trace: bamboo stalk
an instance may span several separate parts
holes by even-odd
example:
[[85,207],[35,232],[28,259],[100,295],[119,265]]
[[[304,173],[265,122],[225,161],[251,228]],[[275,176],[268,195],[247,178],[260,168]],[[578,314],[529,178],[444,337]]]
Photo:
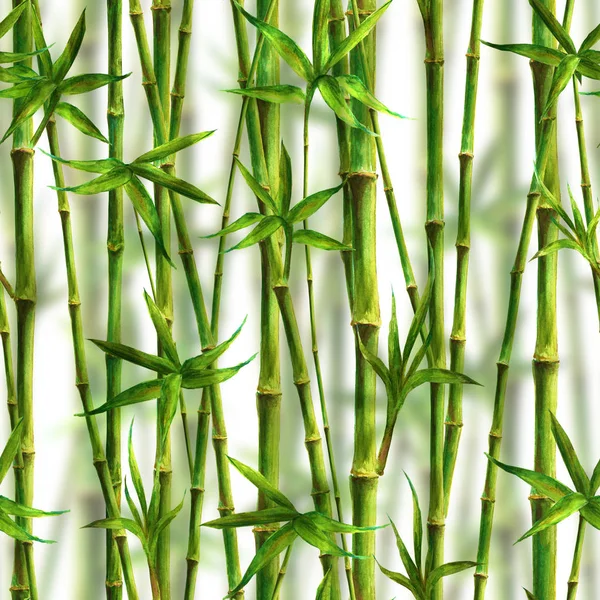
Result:
[[[19,415],[23,420],[21,451],[23,459],[23,497],[16,497],[18,502],[32,507],[34,489],[34,467],[35,449],[34,445],[33,382],[35,318],[37,298],[34,252],[33,205],[34,151],[30,146],[30,140],[33,134],[33,121],[29,119],[14,131],[11,155],[14,177],[16,260],[15,302],[17,311],[17,353],[16,390]],[[33,42],[31,20],[31,8],[27,7],[15,25],[13,32],[13,52],[27,53],[33,50]],[[26,579],[22,573],[16,573],[15,586],[27,588],[32,600],[37,600],[38,596],[34,563],[33,546],[31,541],[23,542],[27,573]],[[22,518],[21,524],[30,534],[32,530],[32,518]],[[24,100],[15,98],[13,114],[17,114]],[[26,0],[13,0],[13,6],[16,7]],[[31,58],[21,63],[31,68]]]
[[[107,341],[121,343],[123,261],[124,247],[123,192],[121,187],[109,192],[107,249],[108,253],[108,304]],[[123,87],[121,81],[109,83],[107,116],[109,136],[109,157],[123,160],[123,141],[124,119]],[[106,452],[109,469],[114,486],[116,502],[120,507],[121,497],[121,420],[120,409],[113,409],[107,415],[107,429]],[[108,74],[122,76],[122,0],[107,0],[108,33]],[[120,600],[122,596],[122,578],[117,546],[112,531],[107,530],[107,563],[106,592],[108,600]],[[122,361],[106,353],[107,402],[121,392]]]
[[[450,339],[450,371],[464,372],[464,363],[466,339],[467,293],[470,244],[470,225],[475,128],[475,120],[479,71],[480,49],[480,39],[484,0],[474,0],[473,7],[470,39],[467,51],[467,68],[461,148],[459,156],[460,166],[458,229],[456,241],[457,261],[453,323]],[[450,385],[444,449],[444,485],[445,513],[448,513],[452,483],[463,423],[462,410],[463,384]]]
[[572,564],[567,586],[567,600],[575,600],[577,595],[579,580],[579,576],[585,536],[586,522],[583,517],[580,516]]
[[275,584],[271,598],[271,600],[275,600],[280,596],[278,596],[284,579],[287,572],[287,568],[291,555],[293,545],[289,545],[287,549],[282,563],[280,568],[279,568]]

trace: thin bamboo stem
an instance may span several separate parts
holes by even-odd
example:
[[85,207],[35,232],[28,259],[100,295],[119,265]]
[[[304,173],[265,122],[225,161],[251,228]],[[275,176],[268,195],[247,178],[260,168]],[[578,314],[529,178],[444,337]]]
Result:
[[293,544],[288,547],[284,556],[284,559],[278,572],[276,580],[274,589],[270,600],[275,600],[279,597],[279,593],[284,579],[287,572],[287,568],[291,555]]
[[586,522],[584,518],[580,516],[572,564],[567,586],[567,600],[574,600],[576,599],[579,582],[580,567],[583,550],[586,526]]

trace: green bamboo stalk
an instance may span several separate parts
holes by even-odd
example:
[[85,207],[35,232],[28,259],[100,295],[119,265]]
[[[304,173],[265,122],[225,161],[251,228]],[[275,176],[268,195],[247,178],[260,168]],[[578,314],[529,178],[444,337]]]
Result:
[[[14,131],[11,155],[13,165],[14,181],[16,256],[15,302],[17,310],[17,363],[16,388],[19,417],[23,418],[23,426],[21,450],[23,458],[23,498],[17,497],[17,501],[28,506],[32,506],[34,489],[34,463],[35,451],[34,444],[33,383],[35,315],[37,301],[34,250],[33,210],[34,151],[30,146],[30,140],[33,134],[33,121],[29,119]],[[33,50],[31,8],[27,7],[13,28],[13,52],[27,53]],[[32,542],[23,542],[27,572],[26,581],[19,573],[15,585],[28,587],[31,600],[38,599]],[[31,518],[24,518],[21,522],[26,531],[32,532]],[[24,100],[16,98],[12,114],[16,114]],[[26,0],[13,0],[14,8]],[[21,64],[31,67],[31,58]]]
[[275,600],[279,597],[279,593],[284,579],[287,572],[287,568],[291,555],[293,544],[287,547],[284,559],[278,572],[275,584],[272,595],[270,600]]
[[[123,202],[123,191],[121,187],[109,192],[107,249],[108,253],[108,304],[107,341],[121,343],[122,290],[124,241]],[[109,84],[107,117],[109,136],[109,157],[123,160],[123,140],[124,118],[123,87],[121,80]],[[106,452],[109,468],[114,486],[117,505],[121,503],[121,421],[120,408],[109,412],[107,416],[107,429]],[[108,74],[122,76],[122,0],[107,0],[108,35]],[[122,578],[117,546],[112,531],[107,530],[107,564],[106,591],[108,600],[120,600],[122,596]],[[121,392],[122,361],[106,353],[107,402]]]
[[[169,199],[179,242],[179,250],[194,310],[198,330],[203,350],[213,347],[214,343],[197,268],[179,195],[169,192]],[[143,76],[143,82],[153,123],[156,140],[159,144],[167,141],[167,130],[156,78],[152,64],[142,12],[139,0],[130,0],[130,15],[136,39]],[[213,443],[217,460],[217,467],[219,490],[219,512],[222,517],[234,512],[227,453],[227,437],[219,385],[215,385],[210,390],[210,410],[213,420]],[[195,580],[199,558],[199,534],[191,530],[192,526],[199,527],[201,518],[201,500],[203,496],[199,483],[203,478],[204,465],[195,465],[195,476],[192,482],[192,514],[190,528],[190,545],[187,558],[189,586],[186,582],[186,598],[193,598],[193,585],[191,578]],[[226,529],[223,532],[229,585],[232,589],[241,578],[236,529]],[[208,400],[205,394],[198,413],[199,427],[204,424]],[[199,429],[196,447],[201,456],[196,456],[196,464],[202,456],[204,429]],[[168,173],[174,172],[174,166],[167,164]],[[235,596],[242,599],[243,591]]]
[[[537,334],[535,351],[533,359],[533,373],[535,389],[535,438],[534,469],[551,476],[555,476],[556,466],[556,450],[554,438],[551,431],[550,412],[556,413],[558,397],[558,350],[556,304],[556,293],[558,254],[543,257],[538,263],[538,291]],[[533,592],[536,597],[552,600],[556,597],[556,527],[551,527],[533,537]],[[532,62],[535,102],[536,138],[538,144],[542,131],[541,121],[552,81],[553,69],[536,62]],[[558,229],[551,219],[556,219],[556,212],[542,199],[537,210],[539,249],[543,248],[558,238]],[[561,197],[558,173],[557,138],[554,134],[550,140],[549,161],[545,173],[544,182],[557,199]],[[538,16],[534,15],[533,24],[533,43],[548,46],[556,45],[550,32]],[[542,518],[552,505],[552,501],[540,494],[532,493],[531,502],[533,523]],[[555,0],[545,0],[544,5],[554,13],[556,9]]]
[[[19,419],[14,373],[12,347],[9,322],[5,298],[4,284],[0,289],[0,336],[2,340],[5,381],[7,396],[7,406],[11,431],[16,427]],[[10,590],[12,599],[17,600],[23,597],[24,593],[28,592],[28,588],[20,589],[19,581],[27,581],[27,573],[23,543],[15,539],[14,550],[14,565],[13,570],[14,576],[13,585]],[[20,448],[14,460],[15,497],[23,497],[24,493],[23,486],[23,457]],[[10,290],[11,295],[15,293]]]
[[[279,331],[279,313],[275,296],[272,289],[274,284],[267,255],[263,245],[261,249],[261,318],[260,371],[256,396],[258,419],[258,469],[274,486],[279,487],[280,418],[282,397],[281,388]],[[258,109],[262,141],[270,191],[274,198],[278,198],[280,163],[280,108],[277,104],[259,101],[256,104]],[[280,82],[279,57],[270,44],[262,45],[258,58],[256,81],[257,86],[276,85]],[[279,559],[275,558],[256,574],[256,597],[260,600],[270,600],[278,597],[274,592],[279,571]],[[278,25],[279,2],[275,0],[273,9],[269,8],[272,0],[257,0],[257,17],[264,20],[268,15],[270,24]],[[256,551],[260,548],[278,527],[275,523],[254,528]],[[257,509],[266,509],[276,505],[264,494],[259,491]]]
[[571,570],[568,581],[567,600],[574,600],[576,599],[579,582],[579,576],[585,536],[586,522],[584,518],[580,516],[579,519],[578,528]]
[[183,106],[186,89],[187,71],[192,31],[194,0],[183,0],[182,14],[178,34],[178,43],[176,65],[173,87],[171,91],[170,112],[169,138],[174,139],[178,137],[181,123]]
[[[460,167],[458,229],[456,242],[457,262],[453,324],[450,339],[450,370],[463,373],[466,338],[467,291],[470,244],[470,223],[475,129],[475,121],[478,81],[479,77],[480,39],[484,0],[474,0],[473,7],[470,38],[467,54],[467,68],[461,148],[459,156]],[[463,384],[450,385],[444,449],[444,489],[445,513],[448,513],[452,483],[463,423],[462,411]]]

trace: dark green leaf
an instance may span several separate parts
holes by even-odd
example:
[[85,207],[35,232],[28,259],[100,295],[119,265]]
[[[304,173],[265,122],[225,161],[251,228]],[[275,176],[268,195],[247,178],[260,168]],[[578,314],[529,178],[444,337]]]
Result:
[[162,465],[165,453],[167,440],[173,420],[176,414],[178,405],[181,388],[182,378],[181,374],[170,374],[165,377],[163,381],[159,403],[158,420],[158,431],[161,432],[158,449],[157,468]]
[[405,120],[406,117],[389,109],[374,96],[357,76],[353,75],[343,75],[336,78],[344,90],[352,97],[356,99],[369,108],[379,112],[385,113]]
[[588,523],[589,523],[595,528],[600,530],[600,497],[596,496],[591,498],[585,506],[580,509],[580,513]]
[[303,104],[305,100],[305,95],[302,89],[296,86],[290,85],[274,85],[270,86],[262,86],[250,88],[240,88],[223,90],[226,92],[253,98],[267,102],[275,103],[279,104],[284,103],[290,103]]
[[388,361],[390,373],[391,373],[394,380],[399,384],[402,372],[402,356],[400,346],[395,296],[392,291],[392,299],[391,316],[389,325],[388,340]]
[[204,192],[192,184],[172,175],[171,175],[149,163],[142,163],[134,162],[129,165],[130,169],[137,175],[149,180],[156,184],[201,203],[214,204],[219,204]]
[[276,215],[278,212],[275,202],[268,192],[265,189],[253,176],[237,158],[236,162],[239,169],[248,185],[256,197],[268,208]]
[[56,516],[66,513],[70,511],[45,511],[17,503],[3,496],[0,496],[0,510],[9,515],[28,518],[34,518]]
[[534,488],[537,492],[546,496],[556,502],[573,492],[570,488],[553,478],[542,473],[505,464],[497,460],[486,453],[486,455],[491,462],[503,470],[520,478]]
[[252,468],[231,457],[228,457],[230,461],[237,470],[249,481],[256,487],[268,498],[276,504],[291,511],[297,512],[292,502],[281,492],[260,473]]
[[36,541],[44,543],[56,543],[52,541],[41,539],[30,534],[18,525],[8,516],[4,512],[0,511],[0,531],[12,538],[21,541]]
[[542,118],[546,116],[550,110],[554,107],[561,93],[566,87],[575,73],[580,62],[580,57],[570,54],[565,56],[556,68],[554,72],[552,83],[547,102],[545,106]]
[[458,561],[444,564],[432,570],[427,579],[426,595],[428,598],[441,578],[451,575],[459,573],[470,568],[476,567],[477,563],[469,561]]
[[178,367],[180,366],[180,362],[174,341],[166,319],[151,297],[144,291],[144,298],[159,341],[163,351],[170,363]]
[[225,252],[229,252],[235,250],[247,248],[252,246],[268,238],[284,225],[284,221],[279,217],[275,215],[265,216],[251,232],[236,245],[226,250]]
[[216,130],[212,130],[179,137],[162,145],[158,146],[135,159],[134,163],[140,163],[155,162],[163,160],[213,135]]
[[36,146],[46,127],[53,115],[56,107],[60,99],[60,93],[55,89],[51,95],[47,103],[45,104],[43,117],[30,141],[31,146]]
[[578,492],[587,496],[590,492],[590,481],[583,468],[576,453],[571,441],[553,413],[550,412],[552,432],[566,467]]
[[391,391],[392,385],[392,379],[389,370],[380,358],[365,346],[357,329],[356,334],[360,351],[364,358],[371,366],[382,381],[387,389]]
[[296,243],[308,245],[322,250],[331,251],[345,251],[352,250],[351,246],[347,246],[336,240],[316,231],[312,230],[301,229],[294,232],[293,237],[293,241]]
[[597,491],[600,486],[600,459],[596,465],[593,471],[592,475],[590,479],[590,494],[594,495]]
[[207,238],[220,237],[237,231],[245,228],[258,222],[264,218],[264,215],[258,213],[250,212],[245,214],[241,217],[223,229],[215,233],[203,237]]
[[561,249],[566,249],[564,248],[575,250],[581,254],[589,261],[589,258],[585,251],[580,244],[570,239],[560,239],[552,242],[539,251],[533,256],[531,260],[533,260],[553,253]]
[[222,383],[228,380],[237,374],[241,369],[252,361],[257,356],[255,355],[247,360],[233,367],[218,369],[210,369],[190,370],[183,374],[182,387],[186,389],[198,389]]
[[53,68],[52,61],[44,35],[38,11],[35,8],[32,12],[32,18],[31,22],[33,38],[37,49],[41,51],[37,58],[38,66],[39,64],[40,75],[53,79]]
[[346,101],[344,93],[340,85],[336,79],[327,75],[321,77],[317,80],[317,84],[323,98],[326,103],[334,112],[338,118],[354,128],[357,128],[371,135],[375,136],[376,134],[363,125],[357,118],[351,110]]
[[[89,413],[91,415],[103,413],[113,409],[131,405],[158,398],[161,394],[162,380],[158,379],[154,379],[133,386],[125,390],[114,397],[108,402],[95,409]],[[86,416],[86,413],[77,415],[78,416]]]
[[88,117],[78,108],[68,103],[60,102],[55,107],[54,112],[69,122],[82,133],[105,143],[109,143],[107,139]]
[[420,366],[431,344],[433,331],[431,329],[428,333],[426,338],[423,343],[419,349],[416,353],[406,374],[406,377],[411,377],[417,370]]
[[405,471],[405,476],[410,486],[413,502],[413,529],[414,549],[415,561],[418,571],[421,572],[422,547],[423,535],[423,526],[422,515],[416,490],[411,480]]
[[96,73],[90,74],[78,75],[64,80],[59,87],[60,94],[69,95],[74,95],[86,93],[92,91],[109,84],[117,82],[129,77],[130,73],[121,76]]
[[131,476],[135,491],[142,510],[142,514],[146,517],[148,513],[147,503],[141,475],[135,454],[132,437],[134,420],[132,419],[129,430],[128,443],[128,462]]
[[565,29],[557,20],[548,7],[539,0],[529,0],[531,5],[534,10],[546,25],[555,38],[566,51],[572,54],[576,54],[577,51],[573,42]]
[[120,517],[118,518],[108,518],[94,521],[84,526],[83,528],[96,528],[112,530],[120,530],[124,529],[132,533],[141,541],[143,546],[146,547],[146,538],[143,530],[134,520],[126,518]]
[[185,495],[181,502],[175,507],[159,519],[155,526],[150,529],[149,534],[149,552],[150,556],[155,556],[157,546],[160,534],[164,531],[177,516],[183,507]]
[[323,554],[340,557],[345,556],[356,558],[367,558],[355,555],[342,549],[333,541],[331,536],[324,533],[306,516],[302,515],[294,519],[292,522],[295,532],[306,542],[319,550]]
[[539,45],[529,44],[496,44],[480,40],[485,45],[498,50],[517,54],[547,65],[556,67],[566,55],[565,53],[555,49]]
[[53,189],[61,191],[66,191],[76,193],[82,195],[93,195],[113,190],[129,183],[132,178],[132,172],[127,166],[117,166],[110,171],[90,181],[80,185],[71,187],[59,188],[53,186],[49,186]]
[[563,497],[558,501],[548,510],[543,518],[538,520],[525,534],[518,539],[516,543],[520,542],[531,536],[557,524],[582,508],[587,503],[587,499],[583,494],[577,493],[573,493]]
[[292,520],[299,514],[296,511],[281,507],[276,507],[250,512],[232,514],[215,520],[203,523],[202,526],[218,529],[222,529],[232,527],[242,527],[266,524],[279,523]]
[[340,522],[318,512],[314,511],[313,512],[305,513],[304,516],[312,521],[321,531],[330,533],[351,534],[359,534],[384,528],[388,525],[364,527],[356,526]]
[[127,478],[125,476],[124,485],[124,491],[127,503],[131,513],[136,523],[144,530],[144,525],[143,520],[137,507],[131,496],[129,491],[127,482]]
[[587,35],[580,47],[579,52],[580,54],[585,51],[591,49],[600,39],[600,23]]
[[402,562],[411,581],[416,586],[417,582],[421,582],[421,576],[415,563],[412,559],[394,523],[390,518],[390,522],[396,539],[396,543]]
[[330,596],[331,591],[332,569],[330,566],[318,587],[316,596],[316,600],[327,600]]
[[582,57],[577,70],[577,72],[591,79],[600,80],[600,66],[595,64],[594,62],[590,60]]
[[568,184],[568,191],[572,210],[575,222],[575,230],[580,240],[585,239],[586,230],[583,218],[572,193],[570,186]]
[[30,58],[41,54],[47,51],[47,48],[43,48],[32,52],[24,53],[0,52],[0,64],[5,64],[18,62],[26,60]]
[[21,81],[10,87],[4,89],[0,91],[0,98],[21,98],[26,96],[30,93],[32,88],[36,82],[35,80],[28,80],[24,81]]
[[560,216],[563,220],[570,228],[574,233],[576,230],[575,225],[560,203],[547,187],[540,176],[538,171],[534,166],[534,175],[538,186],[544,198],[547,202]]
[[400,573],[391,571],[385,568],[377,561],[379,568],[383,574],[391,580],[400,585],[411,592],[416,599],[420,600],[424,600],[424,595],[423,591],[418,589],[409,578],[404,575]]
[[343,183],[335,187],[323,190],[308,196],[295,205],[289,212],[287,216],[286,221],[291,224],[306,220],[322,207],[330,198],[342,189]]
[[41,79],[35,71],[21,65],[15,65],[8,68],[0,67],[0,82],[7,83],[20,83],[24,81],[38,80]]
[[13,27],[18,20],[21,15],[26,8],[30,7],[29,1],[24,1],[11,11],[0,23],[0,38],[4,37]]
[[75,160],[67,160],[58,156],[55,156],[47,152],[40,148],[40,151],[54,161],[59,162],[77,170],[94,173],[106,173],[119,166],[125,166],[120,161],[110,158],[98,160],[81,161]]
[[280,156],[279,183],[279,205],[281,208],[281,215],[286,216],[289,210],[292,194],[292,170],[291,159],[284,144],[282,141]]
[[528,600],[537,600],[535,596],[528,590],[525,588],[522,589],[525,591]]
[[21,443],[21,432],[23,425],[23,419],[21,418],[11,433],[7,442],[0,456],[0,484],[2,482],[12,466],[13,461],[19,450]]
[[317,73],[321,73],[329,55],[328,45],[329,37],[329,16],[330,4],[329,0],[315,0],[313,15],[312,42],[313,63]]
[[340,43],[330,55],[325,65],[319,73],[326,73],[343,58],[367,36],[375,26],[378,21],[391,4],[390,0],[362,21],[359,27],[352,31],[348,37],[344,41]]
[[595,254],[596,234],[597,227],[600,222],[600,208],[589,223],[585,238],[587,250],[589,255],[595,259],[598,259],[593,255]]
[[166,358],[155,356],[125,345],[113,342],[91,339],[91,341],[104,352],[110,355],[127,361],[158,373],[165,374],[169,374],[177,372],[177,365]]
[[466,375],[461,373],[457,373],[449,370],[437,368],[429,368],[417,371],[406,380],[402,389],[402,395],[405,397],[414,389],[425,383],[446,384],[466,384],[481,385]]
[[85,8],[70,36],[66,46],[63,52],[54,64],[53,71],[54,82],[60,83],[64,79],[71,67],[80,49],[86,29],[85,20]]

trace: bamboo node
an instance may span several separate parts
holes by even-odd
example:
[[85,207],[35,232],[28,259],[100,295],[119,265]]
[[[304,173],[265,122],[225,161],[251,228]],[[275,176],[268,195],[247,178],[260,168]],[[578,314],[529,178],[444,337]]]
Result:
[[451,341],[454,341],[460,343],[466,343],[466,341],[467,341],[465,336],[455,335],[451,335],[450,338]]
[[342,17],[330,17],[329,16],[328,21],[330,24],[336,22],[345,22],[345,16],[340,16]]
[[280,528],[276,527],[270,526],[257,526],[252,529],[253,534],[254,533],[271,533],[276,531]]
[[186,35],[190,35],[192,34],[192,30],[191,26],[189,27],[180,26],[178,30],[179,34]]
[[20,148],[15,148],[11,150],[10,154],[12,155],[10,156],[15,156],[19,154],[32,155],[34,155],[35,152],[33,148],[23,147],[18,147]]
[[170,14],[171,10],[171,5],[157,5],[153,4],[151,7],[152,12],[153,11],[164,11]]
[[230,514],[235,512],[235,507],[231,506],[226,506],[228,505],[221,504],[218,508],[218,512],[220,513],[224,513],[226,512]]
[[386,193],[394,193],[394,191],[393,186],[387,186],[383,188],[385,194]]
[[193,255],[194,252],[192,248],[181,248],[178,250],[178,254],[181,255]]
[[488,579],[488,575],[487,573],[483,573],[475,572],[474,575],[474,577],[478,577],[482,579]]
[[500,434],[495,432],[491,432],[491,430],[488,435],[489,438],[492,438],[500,440],[503,436]]
[[472,160],[474,159],[474,155],[473,152],[463,151],[458,154],[459,159]]
[[348,180],[349,179],[354,178],[365,178],[372,179],[376,180],[378,177],[377,173],[373,172],[363,171],[357,171],[353,172],[349,172],[347,175]]
[[487,496],[481,496],[480,500],[483,502],[487,502],[493,504],[497,501],[496,500]]
[[275,390],[259,388],[257,390],[257,396],[265,397],[269,397],[274,399],[279,398],[283,395],[282,394],[281,390]]
[[156,81],[155,81],[148,79],[144,79],[142,82],[142,86],[147,86],[147,87],[156,85]]
[[106,580],[105,583],[105,587],[110,588],[115,588],[119,587],[119,588],[123,586],[123,582],[121,580],[117,580],[113,581]]
[[[374,10],[367,9],[363,9],[359,8],[358,12],[359,16],[368,16],[372,14],[373,14]],[[353,16],[354,14],[352,10],[349,10],[345,12],[346,16]]]
[[318,434],[314,434],[316,435],[306,437],[304,441],[305,445],[307,445],[321,442],[322,437]]
[[140,10],[134,10],[129,12],[129,16],[132,18],[143,16],[143,13],[140,8]]
[[190,491],[193,493],[201,494],[205,492],[205,489],[201,487],[195,486],[190,488]]
[[18,470],[24,470],[24,466],[22,465],[18,465],[14,464],[13,467],[13,469]]
[[464,55],[468,58],[472,58],[476,60],[480,60],[480,55],[477,53],[468,52]]
[[71,307],[78,307],[81,305],[81,301],[77,299],[78,300],[73,299],[68,301],[68,306]]
[[538,363],[538,364],[546,366],[550,366],[557,365],[560,361],[558,357],[548,357],[536,355],[534,355],[533,360],[534,363]]
[[108,244],[107,242],[107,251],[116,253],[122,251],[124,248],[124,242],[116,243],[109,242]]
[[213,434],[212,439],[214,441],[225,441],[228,439],[226,435]]
[[23,585],[14,585],[9,588],[10,593],[11,592],[28,592],[29,590],[29,586]]
[[442,521],[440,521],[432,519],[428,519],[427,524],[429,528],[433,528],[440,529],[445,528],[446,524]]
[[445,61],[444,58],[428,58],[424,59],[424,61],[425,64],[436,64],[443,65]]
[[184,94],[178,92],[172,91],[170,93],[171,98],[178,98],[183,100],[185,96]]
[[310,379],[308,378],[302,378],[294,381],[294,385],[297,387],[310,384]]
[[444,424],[447,426],[451,427],[460,428],[458,429],[463,428],[463,424],[464,425],[462,421],[460,422],[448,420],[446,420]]
[[357,480],[375,480],[379,479],[380,475],[375,471],[357,471],[353,469],[350,474],[350,477]]
[[528,496],[528,500],[532,501],[549,500],[551,499],[547,497],[547,496],[539,494],[531,494]]
[[592,188],[591,183],[587,182],[583,182],[579,185],[583,188]]
[[324,490],[316,491],[317,490],[311,491],[310,495],[313,497],[313,498],[319,496],[324,495],[322,496],[329,494],[330,492],[329,486],[328,488],[327,486]]

